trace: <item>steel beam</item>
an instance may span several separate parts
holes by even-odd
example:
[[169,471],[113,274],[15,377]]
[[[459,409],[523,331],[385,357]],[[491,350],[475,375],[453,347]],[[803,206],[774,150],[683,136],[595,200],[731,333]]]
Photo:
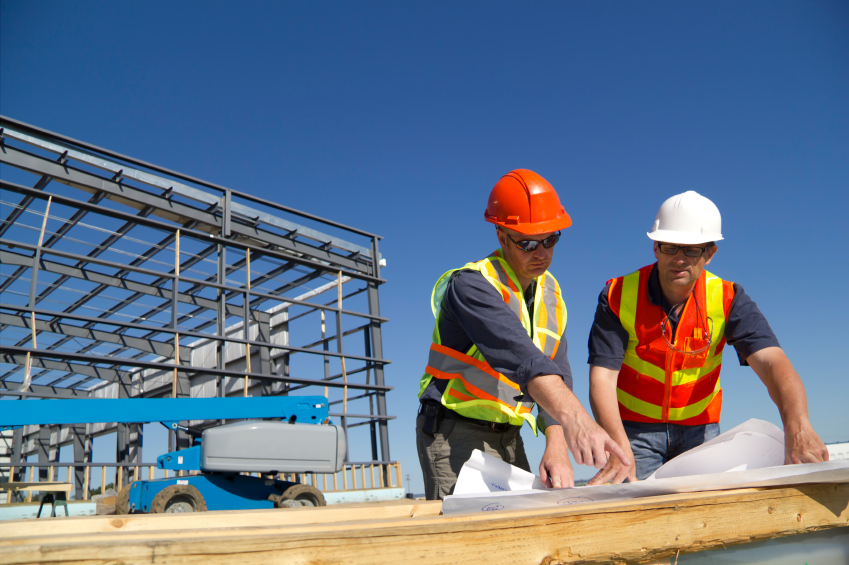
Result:
[[[139,210],[151,205],[155,210],[153,215],[178,224],[184,224],[194,220],[200,222],[199,229],[211,233],[219,233],[222,228],[222,222],[216,215],[169,198],[155,195],[124,183],[90,173],[66,164],[60,165],[55,162],[10,146],[4,146],[5,151],[0,152],[0,162],[36,174],[50,176],[56,181],[90,193],[101,191],[106,193],[109,199],[130,208]],[[231,222],[231,234],[267,242],[293,253],[366,274],[370,269],[371,262],[356,261],[335,253],[271,233],[256,226],[252,227],[235,222]]]

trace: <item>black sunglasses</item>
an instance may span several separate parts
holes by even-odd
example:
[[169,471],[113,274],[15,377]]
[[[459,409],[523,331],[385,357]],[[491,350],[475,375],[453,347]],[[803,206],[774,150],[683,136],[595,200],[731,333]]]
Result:
[[709,249],[714,245],[709,244],[704,247],[688,246],[684,246],[662,243],[657,243],[657,247],[660,252],[664,254],[671,255],[677,254],[678,250],[681,249],[684,255],[691,258],[700,257]]
[[533,252],[538,248],[540,244],[547,249],[553,247],[559,240],[561,236],[561,232],[558,232],[540,241],[538,240],[524,240],[516,241],[505,231],[502,232],[510,239],[510,241],[515,244],[518,249],[528,252]]

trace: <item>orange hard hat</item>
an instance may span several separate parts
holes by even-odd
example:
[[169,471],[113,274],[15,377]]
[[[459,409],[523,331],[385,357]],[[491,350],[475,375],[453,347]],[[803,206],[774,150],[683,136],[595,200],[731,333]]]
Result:
[[569,227],[573,222],[561,204],[554,188],[543,177],[532,171],[518,168],[508,173],[501,178],[491,191],[485,213],[485,221],[528,235],[534,235],[558,231]]

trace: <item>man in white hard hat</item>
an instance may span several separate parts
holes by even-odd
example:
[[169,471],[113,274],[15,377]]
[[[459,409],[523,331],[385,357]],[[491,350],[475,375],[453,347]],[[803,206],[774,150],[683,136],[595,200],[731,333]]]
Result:
[[652,238],[656,262],[626,276],[610,280],[601,294],[589,340],[590,400],[596,419],[635,462],[627,467],[612,456],[605,467],[590,481],[590,485],[646,478],[668,460],[718,435],[722,396],[719,377],[725,344],[733,345],[742,365],[750,365],[766,386],[782,417],[785,435],[785,464],[828,461],[828,451],[809,423],[805,388],[760,310],[739,284],[726,281],[704,270],[717,252],[716,241],[722,240],[720,211],[710,200],[690,190],[665,200],[647,237]]

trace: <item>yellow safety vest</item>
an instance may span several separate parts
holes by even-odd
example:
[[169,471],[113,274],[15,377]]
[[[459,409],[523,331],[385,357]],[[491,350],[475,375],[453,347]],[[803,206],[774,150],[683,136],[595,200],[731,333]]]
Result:
[[519,318],[535,345],[550,359],[555,355],[566,327],[567,313],[559,285],[553,275],[547,271],[536,279],[533,319],[528,311],[520,284],[499,249],[487,258],[444,273],[437,281],[432,292],[431,305],[436,321],[426,371],[421,379],[420,398],[433,377],[449,381],[440,400],[443,405],[463,416],[498,423],[508,422],[520,426],[526,420],[536,436],[537,432],[536,418],[530,413],[535,403],[518,400],[522,394],[518,385],[491,367],[474,344],[465,354],[441,345],[439,326],[440,307],[448,282],[455,271],[466,269],[478,271],[499,293],[504,301]]

